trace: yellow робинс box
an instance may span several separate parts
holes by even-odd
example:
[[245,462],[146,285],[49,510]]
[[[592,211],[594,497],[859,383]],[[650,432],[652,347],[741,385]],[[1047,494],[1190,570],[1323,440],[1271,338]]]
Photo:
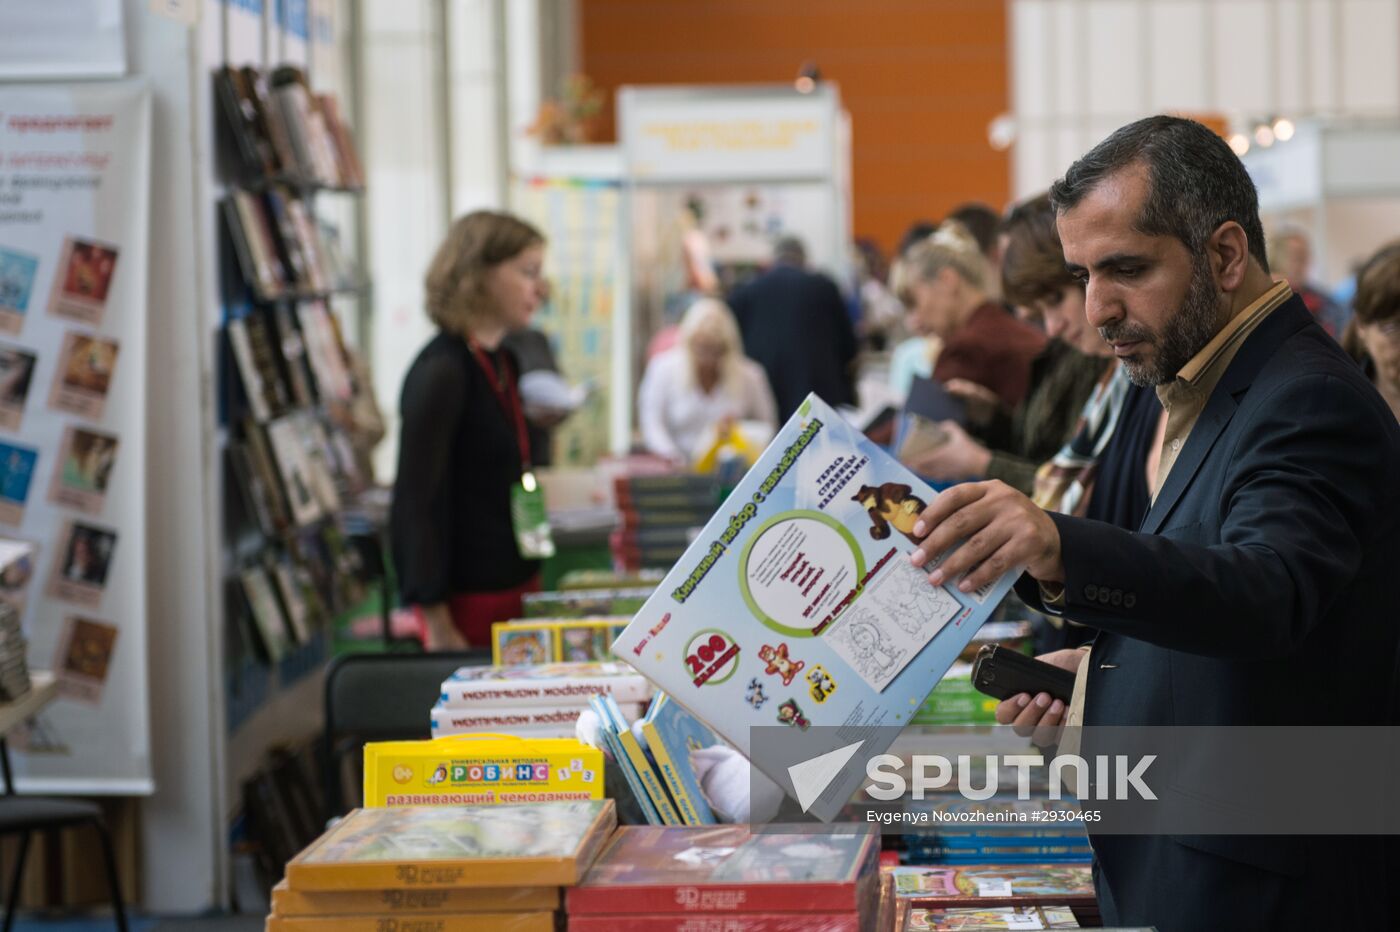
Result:
[[427,740],[367,743],[364,749],[364,807],[384,807],[438,805],[483,805],[603,799],[603,755],[599,750],[574,739],[536,739],[473,734]]

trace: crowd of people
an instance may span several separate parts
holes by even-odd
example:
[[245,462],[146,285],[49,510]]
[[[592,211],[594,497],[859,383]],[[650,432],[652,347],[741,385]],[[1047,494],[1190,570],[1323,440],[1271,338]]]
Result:
[[[934,379],[965,406],[966,420],[938,423],[943,441],[905,463],[934,484],[997,479],[1049,510],[1135,528],[1156,495],[1169,414],[1154,389],[1132,378],[1130,367],[1086,312],[1086,279],[1065,261],[1053,199],[1044,193],[1013,205],[1002,216],[980,203],[958,207],[942,222],[914,221],[889,263],[868,240],[860,245],[862,277],[849,302],[834,279],[808,266],[802,242],[789,236],[777,241],[770,267],[731,293],[702,295],[686,310],[673,338],[646,360],[637,397],[638,447],[682,465],[694,464],[725,430],[744,423],[763,441],[813,392],[838,407],[856,408],[861,369],[880,368],[893,398],[904,398],[915,379]],[[513,614],[538,575],[535,561],[517,557],[510,515],[510,491],[531,468],[549,463],[549,426],[524,413],[517,382],[524,370],[556,367],[544,335],[527,324],[548,293],[542,273],[545,236],[526,222],[504,213],[479,212],[457,221],[428,274],[428,308],[441,333],[423,351],[404,382],[399,466],[394,507],[394,541],[403,599],[420,610],[431,645],[449,647],[483,640],[492,620]],[[1341,344],[1400,418],[1400,243],[1387,244],[1360,266],[1348,304],[1339,303],[1310,278],[1311,255],[1305,230],[1284,226],[1269,241],[1260,265],[1301,300],[1320,327]]]
[[[773,430],[813,391],[835,405],[855,406],[858,367],[883,357],[894,393],[929,378],[962,404],[967,418],[934,424],[942,440],[908,458],[910,468],[946,488],[915,524],[917,565],[945,553],[929,581],[973,590],[1014,566],[1026,568],[1016,592],[1047,624],[1041,659],[1077,673],[1074,700],[1021,693],[998,706],[997,718],[1031,736],[1068,724],[1227,725],[1394,723],[1400,716],[1400,645],[1390,578],[1400,547],[1400,241],[1384,246],[1360,266],[1348,306],[1310,281],[1305,238],[1286,229],[1267,248],[1254,186],[1239,160],[1216,134],[1192,120],[1159,116],[1125,126],[1072,165],[1048,193],[1015,205],[1003,217],[972,204],[939,223],[913,224],[883,282],[870,275],[885,264],[866,247],[857,294],[870,315],[852,315],[837,283],[807,266],[800,242],[780,241],[770,268],[726,297],[709,293],[688,308],[670,345],[647,361],[638,400],[640,446],[679,464],[694,463],[716,432],[743,421]],[[429,647],[484,643],[491,621],[513,617],[540,576],[519,528],[520,500],[535,490],[530,433],[517,384],[520,362],[505,343],[544,299],[542,234],[509,214],[478,212],[455,223],[427,273],[428,312],[440,329],[406,377],[391,533],[403,600],[420,611]],[[1337,904],[1325,891],[1328,871],[1384,876],[1397,859],[1394,845],[1356,842],[1315,862],[1300,838],[1134,836],[1096,839],[1099,899],[1106,921],[1174,927],[1219,927],[1223,908],[1247,927],[1262,902],[1274,928],[1307,928]],[[1346,654],[1347,664],[1319,663],[1330,651]],[[890,294],[905,308],[902,318],[887,311]]]

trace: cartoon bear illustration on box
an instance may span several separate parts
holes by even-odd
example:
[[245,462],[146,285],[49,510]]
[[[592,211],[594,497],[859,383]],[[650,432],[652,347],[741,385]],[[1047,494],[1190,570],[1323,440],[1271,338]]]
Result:
[[927,506],[923,500],[913,494],[910,485],[895,483],[885,483],[878,487],[862,486],[852,499],[866,508],[873,523],[869,535],[876,540],[883,540],[889,537],[891,526],[911,541],[917,544],[921,540],[913,535],[913,529],[921,513]]
[[794,678],[805,666],[805,661],[789,659],[787,644],[783,643],[776,648],[765,644],[758,651],[759,656],[767,665],[764,673],[771,675],[775,674],[780,676],[784,686],[789,686]]

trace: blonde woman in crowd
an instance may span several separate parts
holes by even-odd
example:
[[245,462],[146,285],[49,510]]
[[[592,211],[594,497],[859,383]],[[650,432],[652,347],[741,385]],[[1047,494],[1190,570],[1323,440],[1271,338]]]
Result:
[[[976,240],[957,221],[948,221],[927,238],[911,246],[901,261],[896,281],[897,294],[909,309],[908,324],[918,335],[939,337],[943,345],[932,371],[933,378],[948,385],[951,392],[964,394],[970,409],[1000,406],[1012,410],[1025,399],[1030,383],[1030,362],[1045,345],[1045,334],[1017,320],[990,296],[992,271]],[[959,392],[953,380],[978,386],[983,390]]]
[[764,370],[744,355],[737,324],[727,306],[715,298],[702,298],[691,305],[682,319],[677,345],[650,359],[639,390],[639,418],[644,446],[651,452],[688,463],[705,453],[701,446],[724,424],[741,421],[760,421],[770,432],[776,429],[776,404]]

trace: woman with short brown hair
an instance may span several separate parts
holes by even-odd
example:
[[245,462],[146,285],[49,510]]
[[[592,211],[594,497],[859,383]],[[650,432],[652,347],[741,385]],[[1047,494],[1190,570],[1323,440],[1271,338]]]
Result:
[[1354,316],[1344,336],[1343,344],[1362,365],[1367,375],[1396,415],[1400,419],[1400,241],[1395,241],[1384,247],[1371,257],[1357,275],[1357,288],[1353,304]]
[[507,332],[527,325],[540,302],[545,237],[534,227],[509,214],[480,210],[456,220],[431,262],[425,280],[426,311],[440,331],[422,350],[405,376],[400,407],[399,455],[390,524],[393,554],[402,602],[418,611],[429,649],[486,645],[492,622],[520,616],[523,593],[538,587],[538,561],[520,552],[512,520],[513,488],[529,481],[529,450],[515,362],[501,344]]

